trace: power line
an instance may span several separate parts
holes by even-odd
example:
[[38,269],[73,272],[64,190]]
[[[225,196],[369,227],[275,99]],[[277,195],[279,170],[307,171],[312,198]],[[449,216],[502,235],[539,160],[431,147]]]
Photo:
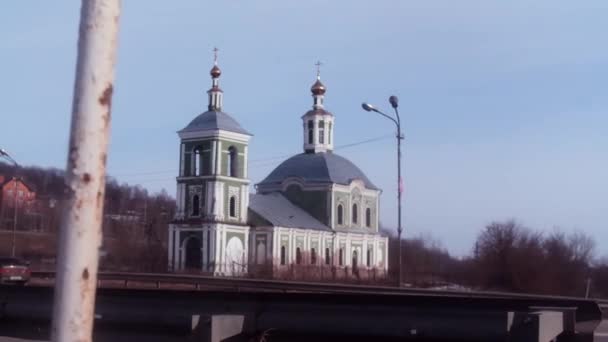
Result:
[[[120,173],[119,174],[109,175],[112,177],[117,177],[119,176],[127,178],[131,178],[139,176],[153,175],[170,174],[176,174],[178,173],[176,169],[171,170],[154,171],[142,172]],[[292,156],[295,154],[284,154],[271,157],[267,157],[248,160],[249,165],[262,166],[268,165],[275,162],[275,160],[284,159]],[[346,144],[336,146],[333,150],[339,150],[347,148],[353,147],[378,141],[385,140],[394,136],[390,134]],[[175,177],[168,177],[165,179],[172,179]],[[145,182],[144,180],[139,182]]]

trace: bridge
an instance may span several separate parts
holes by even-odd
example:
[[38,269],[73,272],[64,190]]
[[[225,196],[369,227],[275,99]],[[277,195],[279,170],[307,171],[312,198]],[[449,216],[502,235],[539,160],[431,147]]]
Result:
[[[526,295],[496,292],[462,292],[339,284],[328,284],[252,279],[208,277],[192,275],[113,273],[101,273],[99,279],[95,316],[94,340],[99,341],[247,341],[351,340],[390,341],[404,339],[422,341],[608,341],[608,335],[602,320],[608,318],[608,302],[577,298]],[[7,286],[0,288],[0,335],[37,340],[48,340],[53,300],[53,272],[35,272],[34,285],[25,287]]]

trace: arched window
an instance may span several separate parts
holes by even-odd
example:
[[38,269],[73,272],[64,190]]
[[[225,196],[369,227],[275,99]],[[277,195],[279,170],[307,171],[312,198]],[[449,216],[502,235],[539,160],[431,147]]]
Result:
[[318,138],[318,140],[320,144],[324,144],[324,136],[325,128],[324,121],[319,121]]
[[343,250],[344,249],[340,248],[338,253],[339,255],[338,254],[339,260],[339,266],[342,266],[343,264]]
[[366,212],[365,217],[366,227],[371,227],[371,208],[366,208]]
[[330,121],[328,124],[328,144],[332,145],[331,144],[332,134],[332,124]]
[[280,257],[280,263],[281,265],[285,265],[286,263],[286,250],[285,246],[281,246]]
[[316,252],[315,248],[312,248],[311,251],[311,256],[310,260],[311,264],[316,264],[316,258],[317,260]]
[[340,203],[337,208],[337,220],[338,225],[342,225],[343,223],[343,207]]
[[367,250],[367,254],[366,263],[367,267],[370,267],[371,266],[372,250],[370,249]]
[[311,120],[309,120],[308,123],[308,142],[309,144],[313,144],[313,140],[314,122]]
[[199,195],[194,195],[192,198],[192,216],[199,216],[200,214],[200,202]]
[[358,208],[357,204],[353,204],[352,209],[352,222],[353,224],[357,224],[358,220]]
[[355,269],[358,267],[358,252],[357,250],[353,250],[352,253],[352,268]]
[[228,176],[233,177],[237,177],[238,158],[238,154],[236,149],[233,145],[228,148],[229,155],[227,160],[228,164],[227,168]]
[[325,250],[325,263],[326,265],[330,265],[330,250],[331,249],[327,248]]
[[202,157],[202,148],[199,146],[194,149],[194,152],[192,156],[193,160],[191,161],[193,162],[194,176],[198,176],[202,175],[203,162]]
[[302,260],[301,250],[298,246],[296,249],[296,264],[301,264]]
[[229,200],[229,213],[230,217],[236,217],[236,198],[235,196],[231,196]]

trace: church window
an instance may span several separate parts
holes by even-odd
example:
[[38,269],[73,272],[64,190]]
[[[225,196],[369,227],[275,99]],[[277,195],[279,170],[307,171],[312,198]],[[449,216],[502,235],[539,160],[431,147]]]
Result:
[[299,246],[297,249],[296,247],[296,264],[301,264],[302,260],[301,248],[300,250]]
[[310,258],[311,264],[316,264],[316,261],[317,257],[315,248],[312,248],[311,251],[311,260]]
[[367,207],[365,217],[366,223],[366,227],[371,227],[371,209]]
[[314,124],[312,120],[309,120],[308,123],[308,143],[311,144],[313,143],[313,136]]
[[318,136],[319,144],[324,144],[324,136],[325,128],[324,121],[320,121],[319,124],[319,129],[318,131],[319,137]]
[[236,217],[236,198],[235,196],[231,196],[229,200],[229,213],[230,217]]
[[193,159],[194,172],[194,176],[198,176],[202,175],[203,160],[202,159],[202,148],[197,146],[194,150]]
[[280,263],[281,265],[285,265],[286,263],[286,250],[285,246],[281,246],[280,257]]
[[227,168],[228,176],[232,177],[236,177],[237,176],[238,158],[237,160],[238,154],[236,149],[233,145],[228,148],[229,155],[228,160],[227,159],[228,164]]
[[192,216],[199,216],[200,214],[200,200],[198,195],[194,195],[192,198]]
[[332,124],[330,121],[328,124],[328,144],[331,144],[332,134]]
[[340,203],[337,208],[337,219],[338,225],[342,225],[343,223],[343,207]]
[[339,261],[338,259],[339,266],[342,266],[343,264],[343,250],[341,247],[338,252],[338,257]]
[[370,249],[367,250],[367,254],[366,263],[367,267],[370,267],[371,266],[372,250]]
[[330,250],[331,249],[327,248],[325,250],[325,263],[326,265],[330,265]]
[[352,209],[352,222],[353,224],[357,224],[358,220],[358,208],[357,204],[353,204]]

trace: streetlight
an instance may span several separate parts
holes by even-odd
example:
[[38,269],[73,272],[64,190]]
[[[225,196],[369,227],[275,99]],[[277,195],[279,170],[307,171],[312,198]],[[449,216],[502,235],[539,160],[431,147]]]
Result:
[[369,112],[373,111],[392,121],[396,125],[397,131],[397,155],[398,189],[398,230],[397,228],[399,245],[398,244],[399,256],[398,270],[399,288],[401,285],[403,280],[402,275],[402,244],[401,240],[402,228],[401,218],[402,212],[401,207],[403,186],[401,174],[401,142],[404,138],[401,132],[401,123],[398,108],[398,98],[394,95],[389,97],[389,102],[394,110],[396,118],[388,115],[368,103],[362,103],[362,108]]
[[15,172],[15,176],[13,176],[14,188],[14,195],[13,193],[14,201],[14,211],[13,224],[12,235],[11,252],[11,256],[15,258],[16,238],[16,233],[18,206],[18,194],[17,196],[18,179],[16,175],[19,165],[10,155],[6,150],[0,148],[0,157],[4,157],[8,160],[12,162],[16,168]]

